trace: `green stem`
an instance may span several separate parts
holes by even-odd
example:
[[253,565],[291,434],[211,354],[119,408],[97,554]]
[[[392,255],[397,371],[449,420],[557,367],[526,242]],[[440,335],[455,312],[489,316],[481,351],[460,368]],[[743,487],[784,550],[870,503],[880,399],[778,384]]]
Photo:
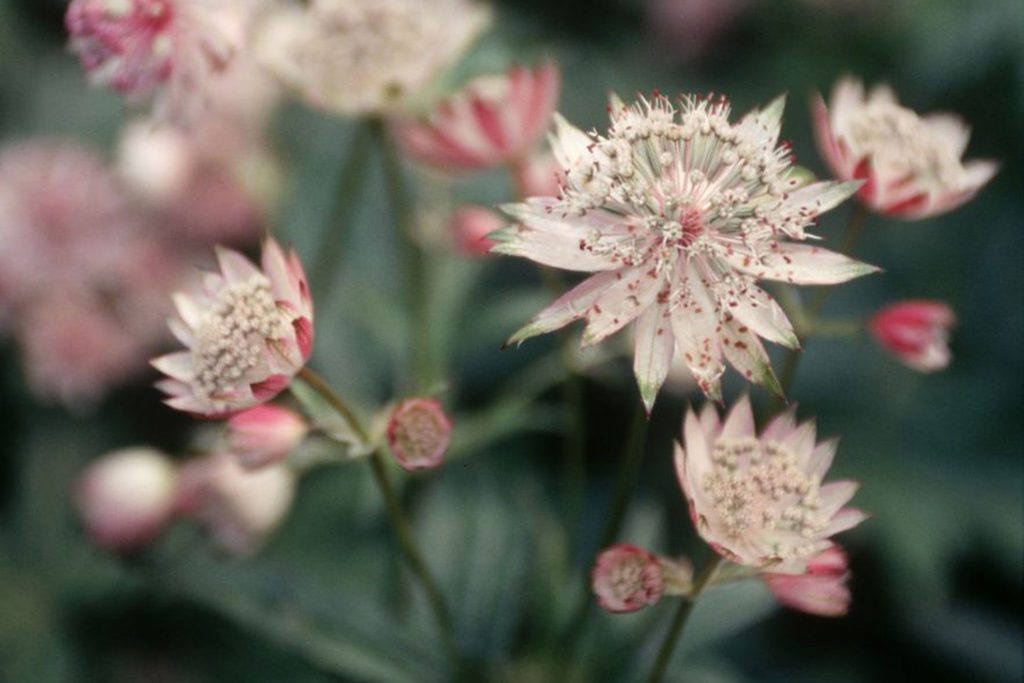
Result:
[[[838,253],[848,255],[853,250],[862,235],[866,225],[867,209],[862,203],[858,203],[845,230]],[[778,401],[780,406],[785,403],[785,397],[789,392],[793,383],[802,353],[800,349],[792,349],[787,354],[780,377],[780,385],[782,389],[782,395]],[[803,312],[801,318],[809,325],[813,326],[818,319],[832,291],[832,287],[823,287],[818,290],[808,306]]]
[[703,570],[694,583],[693,589],[690,595],[682,600],[675,614],[660,648],[647,683],[659,683],[663,677],[676,646],[682,635],[694,607],[701,594],[709,584],[722,562],[722,558],[716,555]]
[[324,228],[320,245],[311,269],[312,281],[317,287],[318,299],[325,300],[333,289],[333,283],[347,242],[348,224],[353,218],[359,203],[357,199],[362,190],[367,174],[367,163],[371,147],[372,137],[366,124],[357,124],[347,151],[347,157],[339,173],[337,189],[328,224]]
[[[444,599],[418,547],[411,525],[402,508],[397,495],[387,475],[384,458],[380,450],[375,450],[369,459],[375,481],[381,493],[393,529],[408,565],[423,587],[436,620],[445,649],[457,670],[461,662],[454,633],[454,622]],[[336,394],[318,374],[306,367],[299,372],[299,377],[306,382],[326,400],[364,442],[369,442],[368,432],[342,398]]]
[[382,151],[385,181],[390,198],[394,220],[399,230],[401,258],[405,275],[405,287],[408,304],[413,323],[412,341],[413,359],[412,363],[417,391],[423,392],[428,391],[436,380],[434,367],[430,329],[429,306],[429,284],[426,259],[417,233],[412,195],[406,181],[396,147],[382,121],[374,121],[373,129]]

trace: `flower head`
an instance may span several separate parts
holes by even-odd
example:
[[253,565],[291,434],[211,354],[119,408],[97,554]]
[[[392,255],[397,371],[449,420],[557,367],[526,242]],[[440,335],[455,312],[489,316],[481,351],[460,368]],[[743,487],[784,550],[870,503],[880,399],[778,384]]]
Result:
[[515,66],[504,75],[479,77],[448,98],[423,119],[404,118],[393,123],[396,135],[406,153],[423,163],[450,172],[462,172],[491,168],[523,161],[535,149],[548,126],[558,98],[560,73],[552,62],[547,62],[533,70]]
[[698,415],[691,410],[685,415],[684,444],[676,449],[676,469],[697,532],[721,555],[734,563],[785,574],[804,574],[812,558],[833,546],[830,536],[858,525],[867,516],[856,508],[844,507],[859,486],[853,481],[822,482],[837,450],[837,440],[816,443],[816,430],[812,421],[797,425],[791,411],[780,414],[757,436],[749,399],[745,397],[735,404],[724,423],[710,404]]
[[861,200],[874,211],[891,216],[909,219],[920,219],[953,210],[973,197],[995,174],[998,167],[995,162],[979,160],[961,162],[971,131],[962,120],[951,114],[934,114],[923,117],[899,104],[889,86],[877,86],[865,96],[863,84],[854,79],[845,77],[835,85],[830,108],[819,95],[812,102],[816,138],[821,152],[834,174],[841,179],[861,179],[866,181],[858,193]]
[[313,336],[313,307],[303,268],[294,250],[286,255],[276,242],[271,239],[264,244],[261,269],[239,253],[225,249],[216,250],[221,272],[206,275],[201,292],[193,295],[178,293],[174,299],[181,319],[171,320],[171,331],[189,349],[156,358],[152,365],[170,377],[157,385],[170,396],[166,402],[173,408],[209,417],[231,414],[267,401],[286,388],[311,355]]
[[228,422],[229,434],[229,444],[231,452],[238,457],[243,466],[250,469],[256,469],[282,460],[303,441],[308,431],[308,426],[303,418],[295,412],[276,405],[266,404],[248,409],[231,417]]
[[193,114],[203,86],[212,73],[224,68],[232,53],[232,44],[218,26],[212,13],[214,4],[199,0],[71,0],[65,19],[72,46],[93,83],[110,88],[136,100],[159,94],[159,107],[171,118],[187,119]]
[[951,358],[948,342],[950,329],[956,324],[955,314],[947,303],[940,301],[918,300],[897,302],[878,311],[870,320],[870,329],[877,341],[906,365],[919,372],[928,373],[943,369],[949,365]]
[[781,603],[796,610],[820,616],[842,616],[847,613],[851,600],[851,595],[847,584],[849,579],[848,562],[845,554],[839,546],[833,546],[811,559],[804,574],[785,574],[765,573],[762,577],[768,587]]
[[876,269],[818,247],[804,244],[806,226],[854,192],[858,183],[821,182],[804,185],[792,166],[787,145],[777,145],[783,99],[730,124],[727,101],[684,97],[678,108],[662,95],[627,106],[613,98],[608,136],[584,133],[557,116],[552,145],[566,176],[559,198],[535,198],[505,208],[520,224],[492,237],[498,242],[495,252],[526,257],[545,265],[594,274],[549,306],[508,341],[518,342],[585,317],[584,346],[599,342],[632,322],[636,322],[635,371],[645,404],[651,408],[677,349],[706,395],[718,398],[724,357],[747,378],[780,390],[759,337],[791,347],[799,344],[785,313],[757,283],[761,278],[799,284],[835,284]]
[[408,471],[434,468],[440,465],[451,441],[452,423],[437,400],[424,398],[414,398],[403,401],[391,413],[386,430],[388,445],[399,464]]
[[489,14],[483,7],[468,0],[442,0],[426,3],[416,0],[312,0],[306,8],[288,8],[271,14],[264,23],[256,46],[262,60],[283,82],[296,90],[313,106],[343,114],[371,115],[407,109],[423,95],[428,86],[453,64],[488,22]]
[[255,470],[246,470],[230,453],[216,453],[189,462],[183,467],[176,503],[178,513],[196,520],[206,528],[218,545],[233,555],[249,555],[256,551],[273,530],[284,520],[294,499],[296,480],[295,474],[282,462]]
[[88,466],[79,479],[74,494],[74,503],[87,533],[99,546],[116,551],[131,551],[146,543],[159,534],[170,519],[174,508],[178,475],[172,460],[159,451],[144,447],[134,447],[111,452]]
[[636,546],[621,544],[605,549],[599,556],[592,571],[592,588],[601,606],[611,612],[629,612],[638,610],[658,602],[664,591],[664,584],[662,568],[657,556]]

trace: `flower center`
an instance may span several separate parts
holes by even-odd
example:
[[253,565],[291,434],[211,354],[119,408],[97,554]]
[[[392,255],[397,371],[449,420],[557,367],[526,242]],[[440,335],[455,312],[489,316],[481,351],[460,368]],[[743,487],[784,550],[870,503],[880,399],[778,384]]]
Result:
[[627,600],[647,590],[647,582],[645,578],[645,571],[648,564],[639,558],[631,557],[618,563],[611,571],[609,583],[616,597],[622,600]]
[[291,321],[275,303],[269,282],[263,275],[253,275],[248,281],[227,286],[219,294],[216,305],[208,311],[197,328],[196,339],[192,352],[195,369],[196,395],[211,401],[229,393],[243,380],[248,372],[265,363],[266,341],[285,337],[289,334]]

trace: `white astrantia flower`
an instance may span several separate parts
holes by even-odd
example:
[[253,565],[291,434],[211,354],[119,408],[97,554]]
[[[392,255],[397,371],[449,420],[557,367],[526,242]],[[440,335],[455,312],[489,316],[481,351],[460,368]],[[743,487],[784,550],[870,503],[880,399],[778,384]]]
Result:
[[467,0],[311,0],[306,7],[290,7],[268,14],[258,35],[256,50],[260,60],[280,79],[313,106],[345,115],[375,115],[408,109],[431,83],[456,62],[489,22],[490,13],[483,5]]
[[802,241],[811,237],[804,229],[857,190],[859,182],[806,182],[794,167],[788,146],[777,144],[784,102],[783,97],[731,124],[729,103],[723,98],[682,97],[677,108],[667,97],[658,95],[627,106],[613,95],[608,135],[584,133],[558,116],[551,144],[566,176],[559,197],[535,198],[504,208],[519,224],[494,234],[495,252],[523,256],[544,265],[595,274],[561,297],[510,338],[510,344],[556,330],[580,318],[587,319],[583,345],[596,344],[635,320],[636,334],[634,369],[645,405],[650,409],[678,351],[706,395],[718,399],[725,358],[749,380],[781,391],[759,337],[793,348],[799,343],[784,312],[756,282],[763,279],[810,285],[836,284],[872,272],[875,268]]
[[678,478],[688,504],[690,515],[699,535],[719,554],[735,563],[780,574],[804,574],[818,555],[834,546],[831,536],[859,525],[867,516],[861,510],[847,506],[859,485],[850,480],[822,483],[839,446],[837,439],[817,442],[814,421],[797,424],[792,410],[779,414],[758,435],[748,396],[737,402],[724,421],[710,403],[698,414],[689,409],[684,422],[683,445],[677,445],[675,457]]

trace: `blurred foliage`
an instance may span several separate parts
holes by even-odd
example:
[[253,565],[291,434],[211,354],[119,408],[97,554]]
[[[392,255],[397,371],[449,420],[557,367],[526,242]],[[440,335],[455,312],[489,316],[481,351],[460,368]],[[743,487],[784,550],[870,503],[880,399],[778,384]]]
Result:
[[[465,74],[492,69],[521,55],[554,54],[566,73],[562,110],[582,126],[603,125],[606,92],[709,90],[729,93],[740,111],[785,90],[791,95],[784,128],[802,164],[822,173],[808,130],[807,95],[847,72],[891,82],[906,103],[921,110],[955,110],[974,125],[969,156],[999,158],[1003,171],[977,199],[950,216],[904,225],[874,219],[856,255],[884,267],[886,274],[836,288],[828,310],[861,316],[894,298],[932,297],[950,300],[959,315],[952,368],[936,376],[914,376],[864,341],[808,343],[793,395],[824,433],[844,436],[834,474],[864,481],[858,501],[874,518],[847,538],[855,576],[853,614],[836,622],[780,612],[759,586],[715,590],[700,604],[671,680],[731,683],[747,681],[1019,681],[1022,677],[1022,482],[1024,358],[1024,173],[1024,5],[1015,0],[952,0],[756,2],[706,54],[688,63],[673,62],[650,34],[640,0],[505,1],[496,30],[463,67]],[[0,378],[0,681],[442,681],[449,677],[422,597],[404,573],[364,464],[318,470],[303,481],[294,514],[261,555],[244,563],[218,558],[190,528],[176,528],[151,552],[122,562],[90,548],[73,520],[67,496],[77,469],[107,448],[143,442],[179,449],[187,439],[189,421],[161,408],[154,392],[143,386],[122,390],[86,419],[34,405],[22,385],[15,351],[7,346]],[[454,606],[460,642],[477,667],[476,680],[535,681],[561,665],[565,681],[631,681],[643,676],[673,607],[667,604],[628,617],[593,613],[572,656],[555,643],[583,590],[636,396],[627,362],[594,356],[586,383],[588,485],[580,541],[570,542],[562,474],[560,376],[555,337],[501,353],[501,340],[547,298],[527,263],[465,263],[438,250],[432,257],[433,340],[452,378],[445,399],[456,408],[457,458],[438,474],[402,482],[427,554]],[[393,397],[406,375],[395,247],[381,191],[372,189],[348,231],[349,245],[330,304],[320,308],[315,366],[364,408]],[[5,143],[26,136],[73,135],[110,149],[123,114],[117,98],[89,88],[63,45],[61,0],[5,0],[0,6],[0,135]],[[274,143],[289,169],[290,194],[274,229],[309,257],[331,223],[327,215],[352,126],[291,105],[277,120]],[[669,554],[708,555],[694,540],[672,472],[671,447],[688,396],[664,395],[654,411],[640,497],[623,538]],[[490,173],[452,189],[425,178],[429,203],[506,200],[507,178]],[[842,228],[842,209],[822,224],[826,240]],[[368,186],[381,186],[375,161]],[[753,391],[764,416],[769,398]]]

